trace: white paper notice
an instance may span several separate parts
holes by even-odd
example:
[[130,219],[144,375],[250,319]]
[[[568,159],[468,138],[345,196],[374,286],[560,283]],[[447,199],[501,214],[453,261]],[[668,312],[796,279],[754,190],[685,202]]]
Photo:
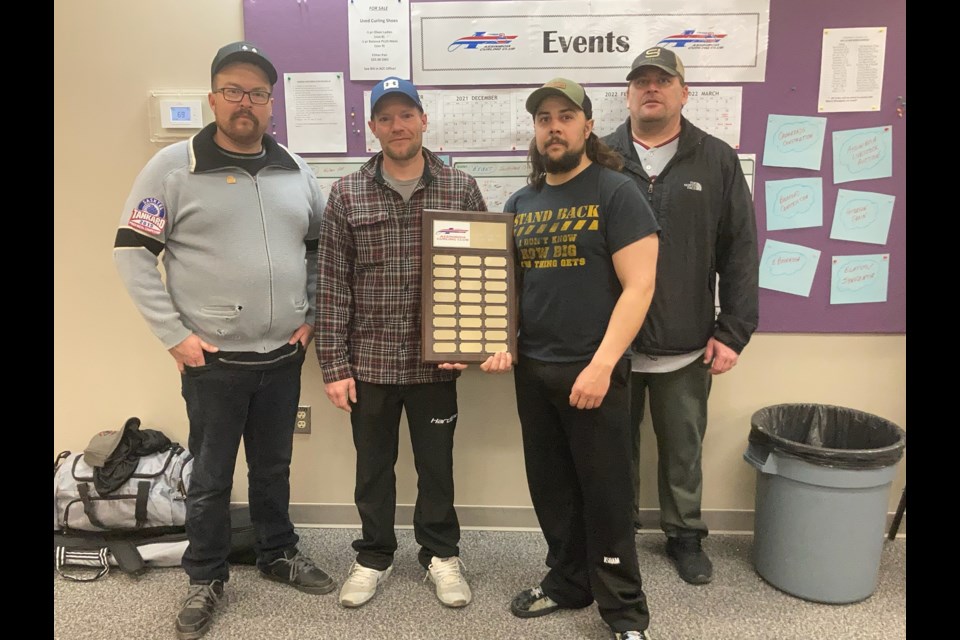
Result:
[[285,104],[287,131],[287,146],[291,151],[299,153],[343,153],[347,152],[344,86],[343,74],[336,72],[315,72],[311,73],[284,73]]
[[881,94],[884,69],[886,27],[873,27],[869,28],[852,28],[824,29],[823,40],[818,108],[818,112],[840,112],[877,111],[881,103]]
[[351,81],[366,80],[380,80],[389,76],[396,76],[410,80],[410,27],[409,0],[349,0],[348,11],[350,73]]

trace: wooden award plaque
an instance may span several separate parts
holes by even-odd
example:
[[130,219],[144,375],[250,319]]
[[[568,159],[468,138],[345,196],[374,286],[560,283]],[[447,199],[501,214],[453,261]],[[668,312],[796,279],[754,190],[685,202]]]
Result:
[[422,350],[424,363],[481,363],[496,352],[509,351],[516,363],[517,314],[513,239],[513,215],[500,213],[433,210],[423,211],[422,268]]

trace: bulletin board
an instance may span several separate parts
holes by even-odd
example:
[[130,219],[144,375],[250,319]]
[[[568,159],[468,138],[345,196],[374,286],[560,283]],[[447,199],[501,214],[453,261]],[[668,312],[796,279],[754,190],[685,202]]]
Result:
[[[812,248],[821,253],[808,296],[761,288],[759,332],[903,334],[906,327],[906,0],[806,0],[770,0],[765,81],[736,83],[742,90],[742,117],[739,154],[756,154],[754,189],[759,248],[762,253],[767,240]],[[349,77],[348,0],[243,0],[245,38],[260,45],[281,73],[343,72],[348,152],[341,154],[301,154],[308,158],[370,157],[366,134],[364,94],[372,89],[373,81],[352,82]],[[885,53],[880,109],[869,112],[818,113],[821,54],[824,29],[880,27],[886,28]],[[769,115],[822,117],[826,119],[822,161],[819,170],[768,166],[762,162]],[[892,176],[834,184],[832,133],[890,127]],[[883,245],[830,238],[835,204],[842,191],[861,191],[891,196],[894,200],[888,233]],[[822,183],[823,224],[817,227],[768,230],[765,191],[766,182],[819,177]],[[831,304],[831,265],[836,258],[880,253],[888,263],[886,299],[854,304]],[[271,133],[282,143],[287,142],[282,85],[277,83]],[[504,85],[502,89],[535,88],[550,78],[531,77],[528,85]],[[475,159],[504,153],[444,153],[455,163],[459,154]],[[451,89],[445,86],[417,85],[420,90]],[[511,154],[523,158],[525,149]],[[589,93],[591,83],[583,82]]]

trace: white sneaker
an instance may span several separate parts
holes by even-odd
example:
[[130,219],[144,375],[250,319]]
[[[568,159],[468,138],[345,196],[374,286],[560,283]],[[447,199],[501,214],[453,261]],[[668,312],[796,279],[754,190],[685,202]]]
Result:
[[436,586],[436,594],[441,603],[449,607],[461,607],[469,604],[472,598],[471,590],[460,570],[462,563],[458,556],[444,558],[433,557],[425,579],[429,577]]
[[352,566],[348,577],[342,586],[339,597],[340,604],[345,607],[354,608],[362,606],[374,596],[381,582],[385,580],[392,572],[393,565],[382,571],[365,567],[354,562]]

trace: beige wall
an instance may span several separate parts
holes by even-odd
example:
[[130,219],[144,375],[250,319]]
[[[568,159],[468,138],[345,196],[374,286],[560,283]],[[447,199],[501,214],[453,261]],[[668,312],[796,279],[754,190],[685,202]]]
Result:
[[[55,222],[54,451],[82,449],[95,431],[119,428],[127,417],[139,416],[144,424],[186,444],[187,423],[174,362],[148,330],[124,291],[113,266],[111,249],[120,210],[134,177],[159,146],[150,142],[146,103],[151,89],[207,88],[210,61],[221,44],[243,38],[242,0],[83,0],[55,0]],[[715,379],[704,462],[704,510],[753,510],[755,471],[743,459],[752,412],[770,404],[804,402],[843,405],[882,416],[906,428],[906,336],[800,335],[761,334],[754,337],[735,371]],[[511,376],[490,377],[472,368],[460,380],[460,411],[455,458],[457,504],[529,507]],[[292,476],[292,503],[352,505],[354,454],[347,415],[332,408],[324,394],[316,359],[307,357],[301,403],[313,407],[313,434],[296,436]],[[649,446],[644,454],[642,505],[656,507],[655,452],[650,424],[642,426]],[[399,503],[414,503],[416,479],[406,439],[397,466]],[[891,490],[889,510],[894,511],[905,481],[906,461],[902,460]],[[241,457],[233,500],[246,502],[246,479]]]

